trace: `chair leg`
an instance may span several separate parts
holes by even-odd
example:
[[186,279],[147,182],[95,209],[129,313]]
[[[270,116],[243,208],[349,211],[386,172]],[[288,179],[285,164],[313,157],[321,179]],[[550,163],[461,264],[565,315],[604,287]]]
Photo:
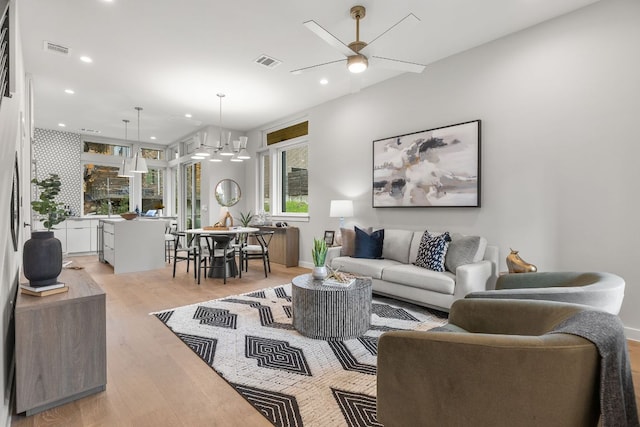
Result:
[[264,269],[265,274],[265,278],[268,277],[267,270],[267,259],[266,254],[263,254],[263,258],[262,256]]
[[268,268],[269,273],[271,273],[270,262],[270,260],[268,252],[264,255],[266,256],[266,261]]
[[174,255],[173,271],[173,278],[175,278],[176,270],[176,262],[175,257]]

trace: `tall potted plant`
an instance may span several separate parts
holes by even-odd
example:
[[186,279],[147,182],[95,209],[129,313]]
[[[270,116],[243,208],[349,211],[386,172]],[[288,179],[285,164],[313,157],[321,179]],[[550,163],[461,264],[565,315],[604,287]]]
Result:
[[326,243],[324,239],[318,239],[314,238],[314,244],[312,250],[312,256],[314,264],[314,267],[312,271],[312,278],[319,280],[324,280],[327,276],[327,268],[325,264],[327,252],[327,248]]
[[52,228],[66,219],[68,213],[62,208],[63,204],[55,200],[60,191],[61,185],[60,177],[56,174],[52,174],[47,178],[40,180],[34,178],[31,182],[37,186],[40,192],[38,200],[31,201],[32,209],[39,214],[46,231],[32,231],[30,239],[25,242],[23,253],[23,266],[24,274],[32,287],[41,287],[55,284],[62,269],[62,249],[61,242],[54,235]]

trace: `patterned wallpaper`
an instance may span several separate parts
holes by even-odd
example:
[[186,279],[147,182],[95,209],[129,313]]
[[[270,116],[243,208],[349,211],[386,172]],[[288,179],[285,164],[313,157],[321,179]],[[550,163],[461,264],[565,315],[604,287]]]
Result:
[[82,177],[81,160],[82,147],[81,136],[77,134],[47,129],[35,128],[35,140],[33,146],[33,153],[36,163],[37,179],[47,178],[51,172],[60,175],[62,187],[57,201],[69,205],[73,215],[79,215],[81,211]]

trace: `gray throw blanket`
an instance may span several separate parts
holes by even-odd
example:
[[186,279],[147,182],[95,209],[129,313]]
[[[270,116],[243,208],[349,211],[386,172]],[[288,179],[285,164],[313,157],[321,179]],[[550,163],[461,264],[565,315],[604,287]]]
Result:
[[600,383],[600,398],[602,427],[635,427],[640,426],[638,418],[631,371],[623,325],[618,317],[609,313],[598,311],[582,311],[569,318],[557,326],[551,333],[566,333],[582,337],[594,343],[598,350],[601,358]]

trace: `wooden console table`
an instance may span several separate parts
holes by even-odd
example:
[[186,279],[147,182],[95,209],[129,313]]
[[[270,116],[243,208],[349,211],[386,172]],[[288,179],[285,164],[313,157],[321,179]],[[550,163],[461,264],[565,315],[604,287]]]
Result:
[[299,229],[295,227],[258,226],[259,229],[265,231],[273,231],[275,232],[269,246],[269,251],[270,261],[290,267],[298,266],[299,256]]
[[17,413],[25,412],[28,416],[106,389],[106,317],[105,294],[98,284],[84,271],[63,269],[59,279],[69,287],[69,292],[42,297],[31,296],[18,293],[15,312],[16,405]]

